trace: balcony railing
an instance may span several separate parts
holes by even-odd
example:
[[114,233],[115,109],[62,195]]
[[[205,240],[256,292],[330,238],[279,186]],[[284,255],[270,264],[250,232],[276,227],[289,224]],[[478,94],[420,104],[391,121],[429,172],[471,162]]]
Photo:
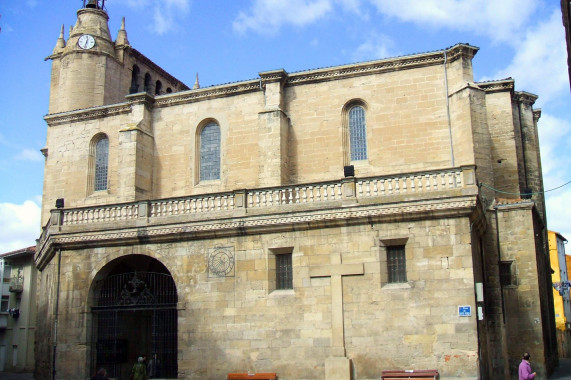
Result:
[[382,202],[382,197],[424,195],[429,197],[432,193],[470,187],[475,187],[475,175],[473,166],[422,172],[363,178],[352,177],[334,181],[237,191],[146,201],[59,210],[54,210],[52,217],[39,241],[40,247],[48,236],[51,225],[58,224],[64,226],[70,226],[133,220],[144,217],[152,220],[171,216],[196,215],[237,210],[241,209],[262,212],[266,209],[270,212],[287,212],[288,208],[297,205],[320,207],[345,201],[357,203],[378,198]]

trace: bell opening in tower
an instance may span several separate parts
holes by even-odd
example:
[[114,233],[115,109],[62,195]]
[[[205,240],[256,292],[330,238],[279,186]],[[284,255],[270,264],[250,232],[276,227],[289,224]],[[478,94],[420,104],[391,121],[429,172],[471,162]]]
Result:
[[83,6],[84,8],[97,9],[104,9],[105,1],[106,0],[84,0],[83,2]]

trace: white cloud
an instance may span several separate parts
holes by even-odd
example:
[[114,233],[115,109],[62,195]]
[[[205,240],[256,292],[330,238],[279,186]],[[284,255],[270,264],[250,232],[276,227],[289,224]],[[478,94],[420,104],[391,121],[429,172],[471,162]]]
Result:
[[569,87],[567,70],[561,70],[566,67],[566,50],[560,10],[556,9],[548,19],[531,28],[526,30],[523,40],[517,42],[515,48],[515,55],[510,65],[496,74],[497,79],[510,76],[516,80],[516,89],[524,89],[539,95],[537,106],[549,102],[564,92],[568,96]]
[[27,200],[22,204],[4,203],[0,203],[0,239],[0,253],[3,253],[35,245],[35,240],[39,237],[41,229],[40,226],[40,216],[41,212],[40,207],[35,201]]
[[410,22],[424,26],[428,26],[439,29],[449,29],[476,33],[489,37],[492,41],[509,43],[516,37],[519,30],[526,25],[529,19],[537,8],[539,2],[535,0],[403,0],[396,1],[391,0],[368,0],[377,7],[378,12],[405,22]]
[[297,26],[304,26],[314,22],[322,18],[331,12],[333,8],[330,0],[292,0],[288,1],[278,0],[256,0],[254,5],[249,13],[240,12],[238,16],[233,23],[234,30],[242,33],[251,29],[261,34],[272,35],[276,34],[283,25],[290,24]]
[[38,151],[33,149],[24,149],[18,153],[15,157],[16,160],[24,161],[37,162],[43,162],[44,158],[42,154]]
[[566,147],[571,144],[571,122],[546,113],[544,113],[540,119],[538,125],[541,150],[544,184],[546,199],[546,208],[548,216],[547,221],[548,229],[556,231],[560,233],[571,241],[571,226],[569,223],[569,206],[571,203],[571,184],[558,188],[571,180],[568,168],[571,167],[571,158],[566,154]]
[[365,61],[397,56],[399,53],[394,50],[395,43],[391,38],[383,34],[372,33],[367,40],[357,47],[352,56],[352,61]]
[[[548,229],[554,231],[558,232],[563,235],[566,239],[571,240],[571,226],[569,223],[569,206],[571,198],[571,190],[565,190],[570,187],[569,186],[556,193],[550,196],[546,200],[546,207],[549,215],[548,220]],[[566,253],[571,254],[571,251]]]
[[147,11],[148,9],[152,9],[154,24],[151,25],[151,29],[158,34],[162,35],[175,30],[178,29],[180,21],[189,13],[191,0],[163,0],[159,1],[141,0],[127,0],[127,5],[132,8],[142,11]]
[[545,188],[547,189],[559,186],[564,182],[571,179],[565,176],[569,176],[569,167],[571,167],[571,157],[566,154],[561,154],[561,149],[566,153],[567,147],[571,145],[571,121],[556,117],[544,111],[538,123],[538,130],[541,147],[541,153],[543,173]]

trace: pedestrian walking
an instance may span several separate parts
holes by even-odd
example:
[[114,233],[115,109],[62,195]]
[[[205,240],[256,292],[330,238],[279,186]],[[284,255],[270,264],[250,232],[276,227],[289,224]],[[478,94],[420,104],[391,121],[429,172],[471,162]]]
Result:
[[536,376],[536,372],[532,372],[530,361],[531,357],[530,353],[525,352],[522,358],[522,361],[519,366],[519,370],[518,372],[519,376],[519,380],[531,380],[535,378]]

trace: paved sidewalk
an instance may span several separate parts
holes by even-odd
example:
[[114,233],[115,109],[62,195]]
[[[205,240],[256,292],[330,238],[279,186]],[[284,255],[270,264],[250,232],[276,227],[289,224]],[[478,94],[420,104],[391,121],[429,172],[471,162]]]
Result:
[[554,372],[549,378],[549,380],[571,380],[571,359],[567,358],[559,358],[559,365]]
[[0,372],[0,380],[33,380],[34,378],[32,373],[16,373]]

